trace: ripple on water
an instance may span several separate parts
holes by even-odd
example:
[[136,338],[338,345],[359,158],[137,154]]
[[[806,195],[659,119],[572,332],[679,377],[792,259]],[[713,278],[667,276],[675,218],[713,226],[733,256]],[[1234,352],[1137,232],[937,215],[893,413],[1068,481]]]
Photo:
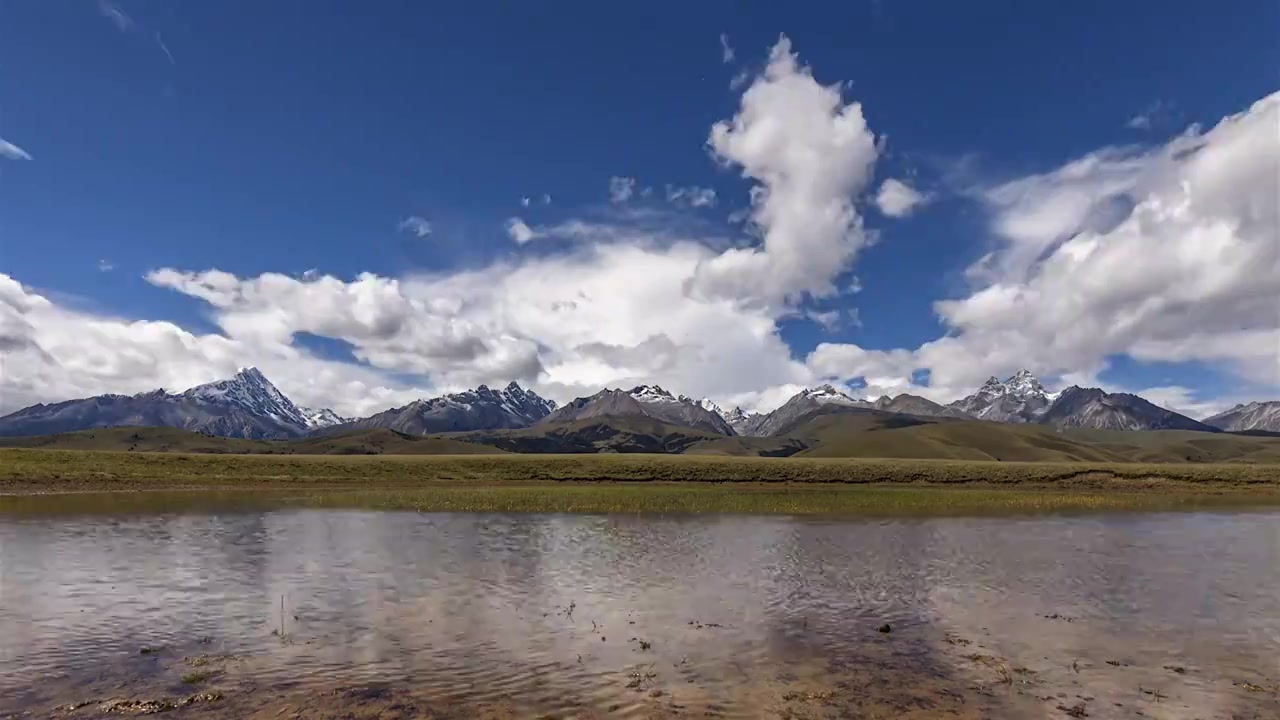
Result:
[[834,717],[841,713],[981,713],[973,717],[1021,717],[1083,702],[1091,717],[1119,716],[1136,701],[1153,717],[1268,717],[1280,677],[1280,515],[1260,513],[861,521],[767,517],[521,516],[314,511],[256,511],[168,515],[0,517],[0,710],[17,710],[127,693],[177,698],[196,689],[182,682],[188,656],[217,656],[202,684],[224,694],[218,707],[231,718],[301,706],[318,717],[353,703],[468,704],[496,717],[592,711],[641,716],[690,710],[726,717]]

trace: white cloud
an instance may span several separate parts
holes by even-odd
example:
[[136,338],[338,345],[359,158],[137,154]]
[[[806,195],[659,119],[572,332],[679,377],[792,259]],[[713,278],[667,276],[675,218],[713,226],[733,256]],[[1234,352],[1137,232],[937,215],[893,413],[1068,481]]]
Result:
[[1142,113],[1133,117],[1126,123],[1126,127],[1131,129],[1148,130],[1152,127],[1152,122],[1151,118],[1148,114]]
[[819,311],[811,311],[805,312],[805,317],[821,327],[828,332],[836,330],[839,326],[841,314],[838,310]]
[[524,196],[520,199],[520,203],[522,207],[529,207],[532,199],[528,196]]
[[717,201],[717,195],[715,189],[696,186],[681,187],[666,185],[666,200],[674,204],[698,208],[713,207]]
[[1280,96],[1277,92],[1203,133],[1193,129],[1162,147],[1146,151],[1118,148],[1103,149],[1053,171],[992,187],[980,196],[990,211],[998,245],[967,272],[975,287],[964,297],[934,304],[948,334],[903,356],[879,354],[853,346],[819,349],[808,360],[816,373],[855,378],[874,360],[901,377],[920,367],[931,371],[931,397],[951,400],[992,374],[1002,375],[1024,366],[1043,375],[1097,375],[1111,355],[1126,355],[1142,361],[1203,362],[1236,375],[1244,384],[1280,388],[1280,178],[1274,169],[1280,165]]
[[20,147],[0,137],[0,157],[13,160],[32,160],[32,156]]
[[615,203],[623,203],[628,201],[633,195],[635,191],[636,182],[635,178],[628,177],[612,176],[609,181],[609,194],[610,202]]
[[882,183],[875,199],[876,204],[881,213],[889,217],[900,218],[909,216],[914,210],[929,202],[929,196],[916,190],[909,185],[896,179],[890,178]]
[[542,201],[543,205],[550,205],[552,202],[552,196],[549,194],[543,194]]
[[729,38],[726,33],[721,33],[719,39],[722,52],[722,63],[727,64],[733,62],[736,56],[733,48],[730,44]]
[[757,182],[752,191],[752,221],[764,239],[761,247],[732,249],[700,264],[690,288],[705,297],[777,305],[797,300],[806,294],[819,297],[834,294],[833,280],[849,268],[858,250],[868,242],[852,200],[866,187],[876,156],[875,137],[867,127],[859,103],[844,103],[840,85],[821,86],[791,51],[790,41],[783,35],[771,51],[767,67],[744,92],[736,117],[713,125],[708,144],[721,163],[739,166],[743,175]]
[[430,236],[433,231],[433,227],[430,221],[420,216],[415,215],[402,220],[397,226],[399,230],[409,232],[420,238],[424,238]]
[[63,307],[0,273],[0,414],[39,402],[53,402],[104,393],[132,394],[162,388],[178,390],[233,374],[242,366],[257,365],[295,401],[310,406],[331,406],[346,415],[367,414],[390,405],[407,403],[427,391],[387,381],[381,373],[353,364],[321,360],[294,346],[259,346],[217,334],[196,335],[168,322],[123,319],[74,311]]
[[508,234],[511,239],[518,244],[523,245],[543,235],[541,232],[536,231],[528,225],[519,217],[513,217],[508,219],[505,226]]
[[1193,389],[1181,386],[1173,385],[1146,388],[1136,391],[1136,394],[1161,407],[1193,418],[1202,420],[1229,409],[1239,402],[1247,402],[1248,400],[1227,399],[1223,398],[1203,400],[1197,398],[1197,394]]
[[110,261],[106,259],[100,259],[97,265],[98,269],[103,272],[108,272],[114,269],[114,264]]
[[292,347],[294,334],[304,332],[350,343],[354,356],[376,369],[429,376],[433,385],[449,387],[522,380],[563,401],[608,386],[654,381],[678,390],[720,396],[757,392],[763,387],[806,382],[810,374],[779,338],[774,317],[762,310],[746,310],[729,301],[695,299],[682,291],[700,263],[714,254],[705,244],[693,239],[659,246],[607,241],[584,243],[569,253],[505,263],[459,274],[390,279],[365,274],[348,283],[326,276],[308,281],[270,274],[244,279],[214,271],[193,274],[164,269],[147,276],[151,282],[207,301],[213,308],[216,322],[229,340],[261,347]]

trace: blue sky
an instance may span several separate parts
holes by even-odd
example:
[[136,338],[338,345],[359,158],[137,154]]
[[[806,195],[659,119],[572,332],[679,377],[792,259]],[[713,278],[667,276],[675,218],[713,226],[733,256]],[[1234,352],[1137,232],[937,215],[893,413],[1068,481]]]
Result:
[[[1078,312],[1110,318],[1145,315],[1135,327],[1113,327],[1047,353],[1039,341],[998,356],[976,345],[1082,327],[1068,315],[1061,330],[944,317],[936,302],[978,298],[984,288],[1020,283],[1044,296],[1045,269],[1012,261],[998,280],[974,280],[973,265],[990,252],[1009,259],[1037,241],[1001,221],[1063,211],[1048,224],[1076,229],[1106,195],[1156,199],[1200,170],[1170,159],[1181,141],[1217,150],[1212,128],[1278,90],[1280,5],[1234,1],[1209,14],[1201,4],[858,2],[766,7],[749,3],[650,4],[626,8],[589,3],[432,7],[418,2],[89,2],[8,3],[0,9],[0,136],[16,150],[0,160],[0,274],[56,307],[64,335],[37,338],[38,321],[11,308],[9,325],[28,327],[29,363],[11,353],[0,406],[212,379],[236,364],[260,364],[289,393],[358,413],[412,396],[512,376],[562,400],[599,385],[655,380],[687,393],[765,407],[801,385],[824,379],[951,398],[973,382],[1027,365],[1058,385],[1076,381],[1152,393],[1190,412],[1277,390],[1280,322],[1268,323],[1274,285],[1253,271],[1270,258],[1266,228],[1240,231],[1222,252],[1255,260],[1227,283],[1253,294],[1244,319],[1239,298],[1219,289],[1167,300],[1164,316],[1148,312],[1154,284],[1126,299],[1084,298]],[[745,292],[752,278],[694,252],[690,262],[715,277],[691,282],[698,302],[741,306],[708,327],[741,322],[742,333],[718,342],[698,325],[628,336],[604,325],[560,338],[553,322],[492,310],[530,302],[532,279],[499,300],[472,287],[559,267],[567,284],[610,272],[616,286],[633,284],[624,259],[582,259],[591,247],[643,247],[661,255],[686,242],[719,253],[732,246],[807,246],[809,228],[729,219],[752,208],[744,157],[797,176],[809,169],[746,147],[720,152],[708,142],[712,126],[738,117],[784,32],[800,72],[857,106],[876,150],[865,175],[832,185],[858,219],[830,241],[855,248],[821,278],[810,267],[768,293]],[[1248,341],[1237,355],[1177,348],[1168,319],[1191,306],[1220,309],[1185,327],[1184,343]],[[628,287],[603,317],[639,326],[641,313],[668,308],[650,291]],[[877,208],[876,191],[889,179],[901,180],[926,200],[899,218]],[[114,322],[100,352],[75,358],[76,323]],[[1207,207],[1204,219],[1275,217],[1275,199],[1266,207]],[[733,372],[698,372],[693,365],[719,363],[716,347],[769,360],[732,362]],[[210,299],[208,269],[234,275],[236,298]],[[1264,116],[1247,129],[1265,165],[1275,156]],[[296,279],[288,301],[253,283],[266,272]],[[668,187],[715,191],[714,206],[668,200]],[[349,310],[352,326],[304,316],[332,301]],[[760,255],[764,278],[777,276],[791,250]],[[635,179],[630,198],[610,202],[610,178]],[[1196,278],[1195,262],[1169,268],[1168,285]],[[509,231],[514,217],[542,237],[516,244]],[[812,179],[790,177],[801,193],[836,172],[818,167]],[[963,350],[929,344],[958,334],[974,338]],[[1054,288],[1089,287],[1089,279],[1046,277]],[[1148,227],[1141,241],[1159,249],[1173,242]],[[1053,174],[1082,157],[1095,160],[1079,173]],[[1122,283],[1141,268],[1106,264]],[[328,275],[333,298],[305,285]],[[404,224],[412,217],[429,223],[429,235]],[[1206,242],[1184,233],[1179,240],[1195,251]],[[1059,198],[1087,194],[1087,207]]]

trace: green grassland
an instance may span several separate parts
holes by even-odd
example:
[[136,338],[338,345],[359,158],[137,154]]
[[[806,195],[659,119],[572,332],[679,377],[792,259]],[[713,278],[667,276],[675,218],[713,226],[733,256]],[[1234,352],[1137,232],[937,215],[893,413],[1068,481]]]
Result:
[[[166,428],[122,428],[0,441],[0,509],[40,505],[43,493],[93,493],[99,507],[168,502],[208,503],[212,498],[319,506],[345,506],[395,509],[568,512],[751,512],[888,514],[1169,508],[1280,503],[1280,438],[1187,432],[1056,431],[1051,428],[966,422],[887,422],[877,415],[819,415],[780,438],[725,438],[654,423],[612,419],[480,436],[420,437],[379,430],[286,441],[252,441],[210,437]],[[576,454],[503,452],[501,445],[514,449],[573,447]],[[617,451],[647,447],[682,448],[678,455]]]

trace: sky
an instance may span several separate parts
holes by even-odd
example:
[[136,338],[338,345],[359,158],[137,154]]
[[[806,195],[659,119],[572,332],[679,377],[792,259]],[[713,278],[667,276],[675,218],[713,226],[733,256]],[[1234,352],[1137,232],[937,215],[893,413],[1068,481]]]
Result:
[[1280,392],[1280,4],[1232,0],[1207,13],[1201,3],[827,2],[822,3],[470,4],[117,0],[0,3],[0,411],[97,394],[184,389],[255,365],[296,402],[356,417],[444,392],[516,381],[558,401],[643,382],[729,406],[768,411],[803,387],[829,382],[866,397],[909,392],[947,403],[1025,367],[1055,390],[1073,384],[1134,393],[1196,417]]

